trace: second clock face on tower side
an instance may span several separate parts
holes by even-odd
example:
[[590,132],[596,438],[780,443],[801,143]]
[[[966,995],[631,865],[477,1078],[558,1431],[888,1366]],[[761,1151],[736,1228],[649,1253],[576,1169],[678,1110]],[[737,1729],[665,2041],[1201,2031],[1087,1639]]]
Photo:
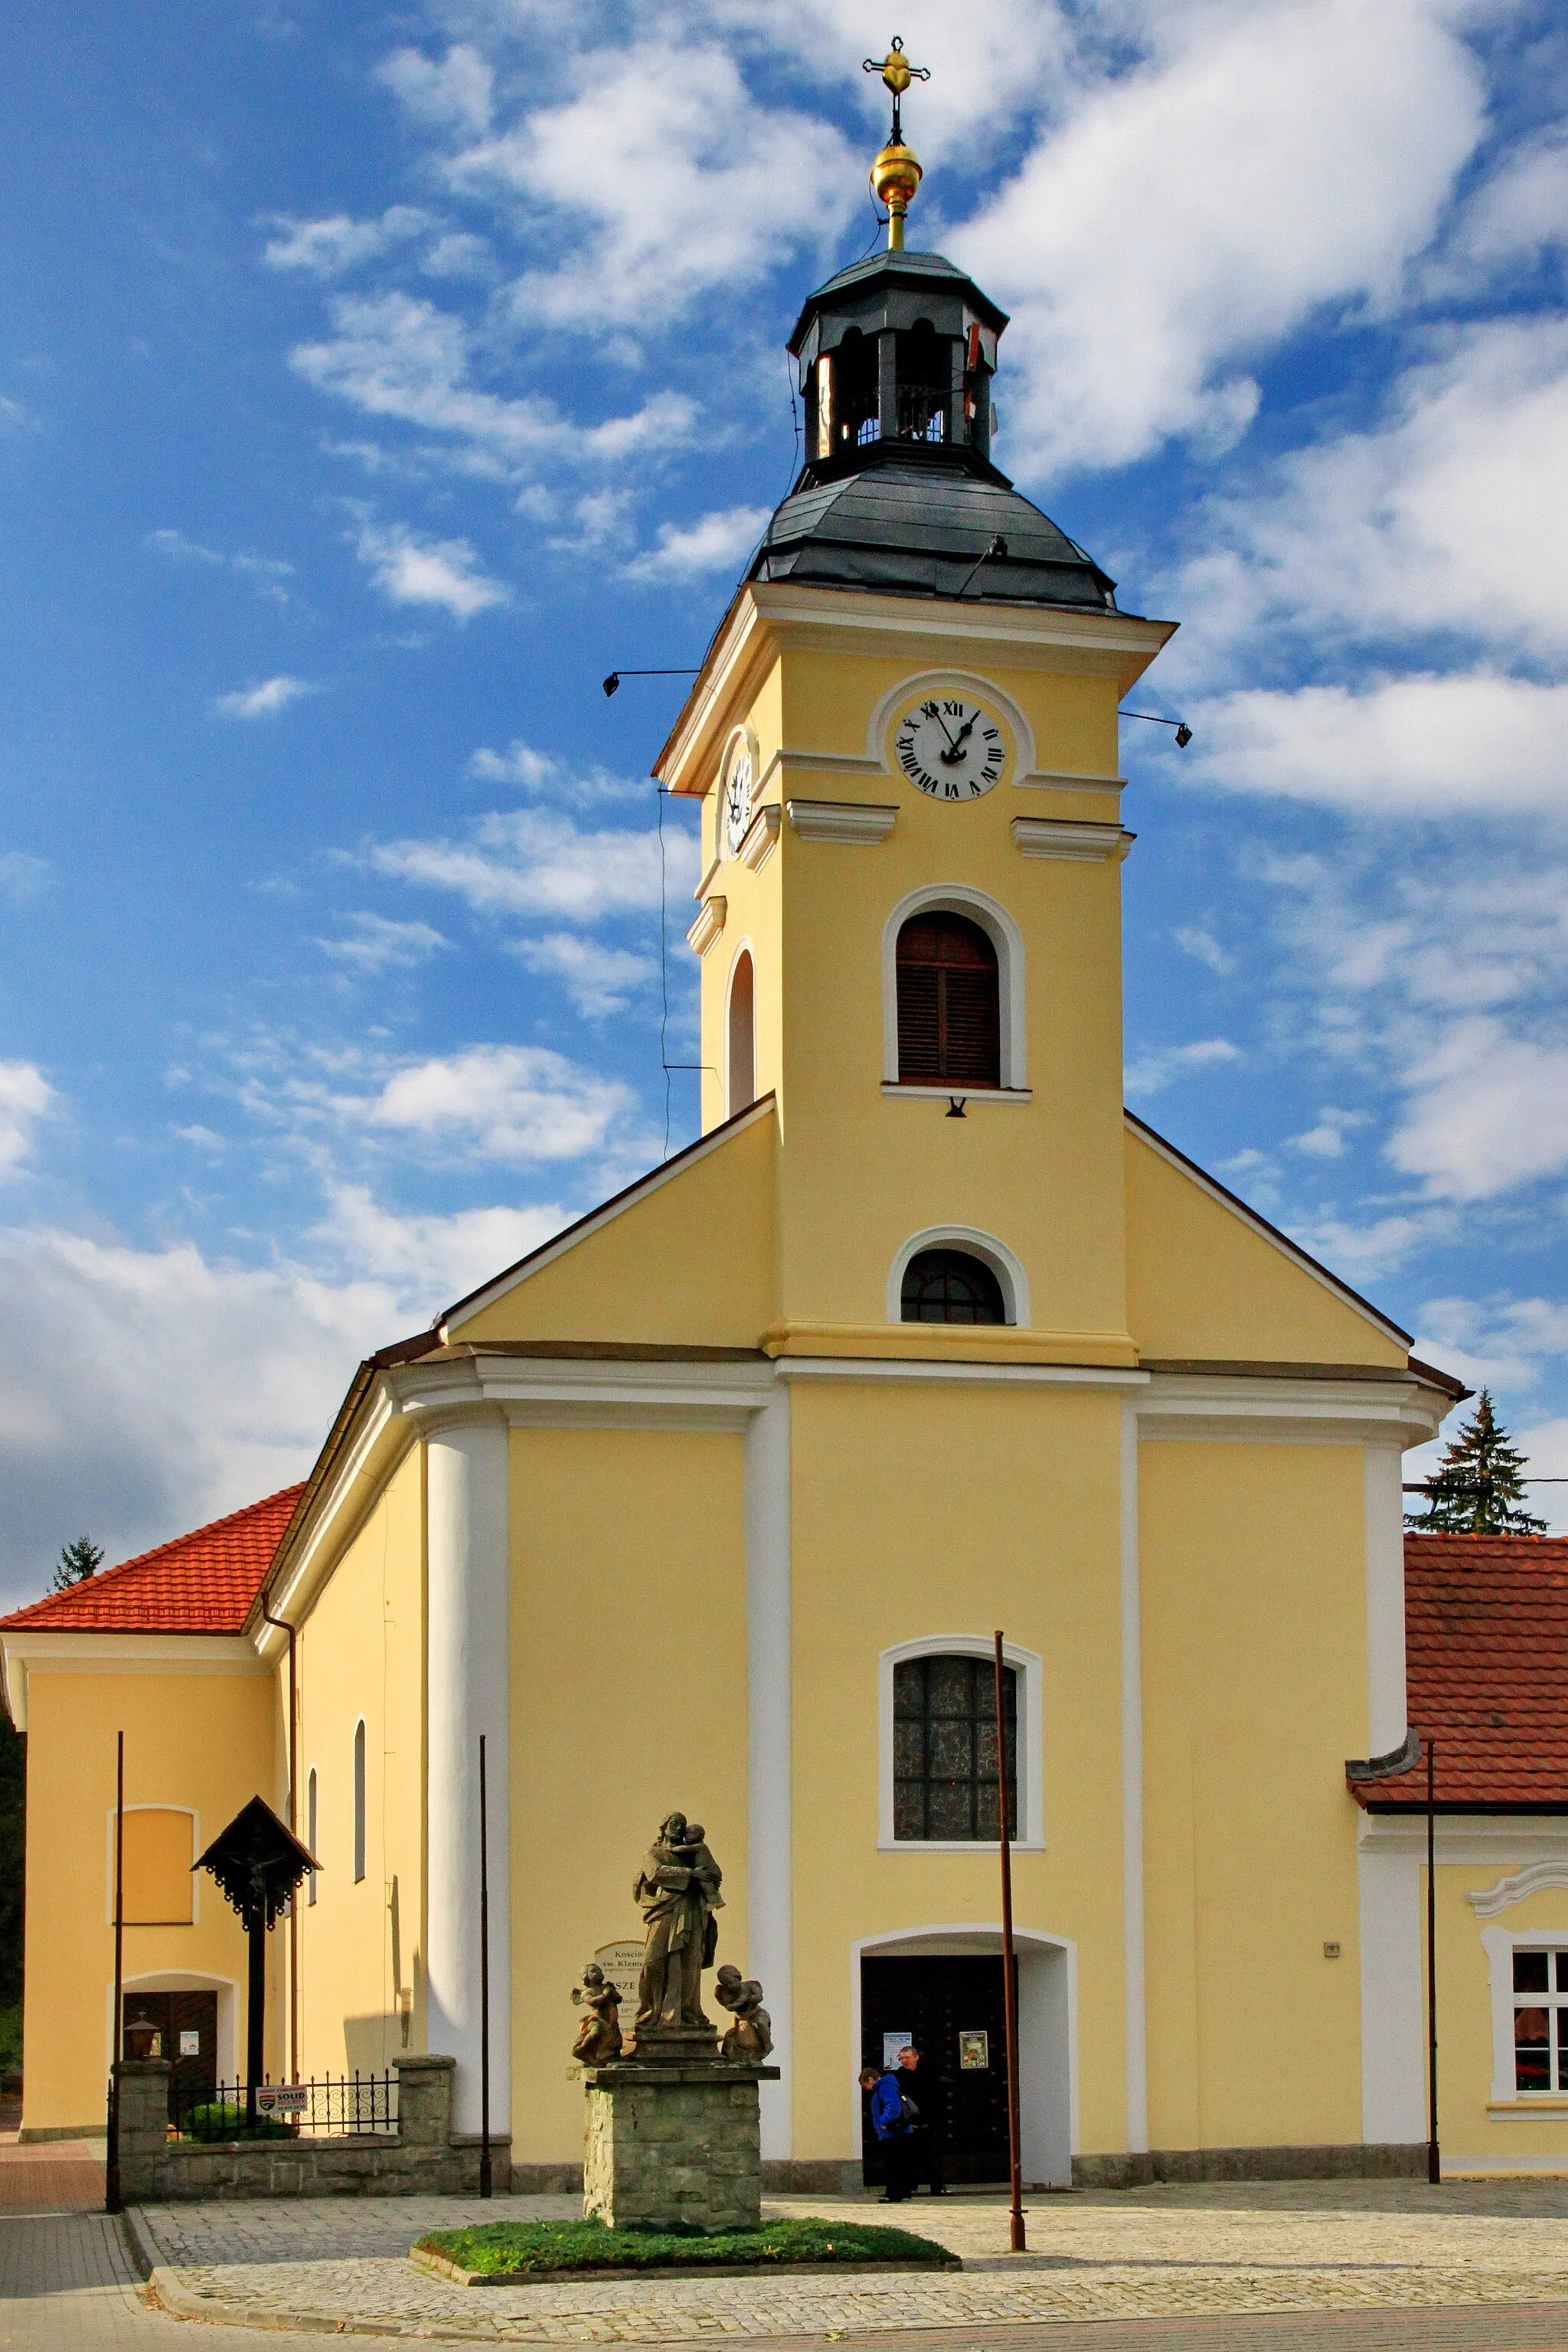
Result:
[[953,803],[970,801],[989,792],[1001,779],[1006,761],[1006,745],[999,722],[984,705],[963,696],[929,696],[910,703],[898,721],[893,735],[893,755],[910,783],[930,798]]
[[725,847],[731,857],[736,856],[751,823],[753,793],[752,764],[749,751],[742,746],[731,756],[724,784],[721,814]]

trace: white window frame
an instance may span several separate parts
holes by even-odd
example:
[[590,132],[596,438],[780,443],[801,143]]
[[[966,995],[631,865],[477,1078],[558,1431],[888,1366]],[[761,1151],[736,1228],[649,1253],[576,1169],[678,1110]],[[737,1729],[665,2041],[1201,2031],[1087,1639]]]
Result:
[[[977,1099],[1028,1092],[1026,1040],[1026,954],[1023,932],[1008,910],[986,893],[959,883],[927,886],[905,895],[892,908],[885,922],[881,944],[884,1046],[883,1091]],[[898,1015],[897,945],[902,928],[916,916],[931,911],[949,911],[975,922],[990,940],[997,956],[1000,1040],[1000,1089],[905,1084],[900,1078]]]
[[[978,1258],[995,1276],[1003,1297],[1005,1325],[1028,1328],[1031,1322],[1030,1292],[1025,1268],[1013,1252],[996,1237],[965,1225],[951,1224],[926,1228],[909,1238],[896,1254],[889,1270],[886,1297],[887,1319],[890,1323],[903,1324],[901,1295],[904,1276],[912,1259],[929,1249],[950,1248]],[[961,1326],[967,1330],[984,1327]]]
[[[1482,1931],[1480,1940],[1488,1958],[1492,2006],[1493,2077],[1490,2097],[1493,2105],[1504,2104],[1521,2108],[1540,2107],[1562,2113],[1568,2105],[1568,2090],[1527,2091],[1518,2088],[1515,2068],[1513,1959],[1516,1948],[1568,1952],[1568,1930],[1537,1929],[1517,1933],[1489,1927]],[[1557,2000],[1549,1994],[1546,2004],[1556,2007]]]
[[[896,1839],[894,1835],[894,1669],[901,1663],[939,1654],[994,1659],[993,1636],[955,1633],[919,1637],[882,1651],[879,1663],[879,1850],[910,1855],[998,1853],[999,1841],[972,1840],[952,1841]],[[1010,1843],[1014,1852],[1038,1853],[1047,1850],[1043,1801],[1043,1660],[1038,1653],[1005,1641],[1004,1663],[1016,1671],[1017,1794],[1020,1817]]]

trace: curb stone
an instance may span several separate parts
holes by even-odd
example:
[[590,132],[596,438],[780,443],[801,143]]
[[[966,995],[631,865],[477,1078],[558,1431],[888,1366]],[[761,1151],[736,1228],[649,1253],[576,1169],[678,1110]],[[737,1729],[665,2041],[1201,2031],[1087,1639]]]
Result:
[[772,2278],[780,2276],[845,2277],[878,2273],[912,2276],[959,2272],[968,2267],[961,2256],[950,2255],[942,2261],[897,2261],[700,2263],[652,2263],[618,2266],[581,2264],[547,2269],[485,2272],[464,2269],[445,2256],[416,2243],[407,2256],[412,2268],[450,2284],[464,2286],[522,2286],[571,2280],[585,2282],[605,2279],[706,2279],[715,2277]]
[[[158,2305],[176,2318],[276,2333],[306,2333],[323,2336],[359,2335],[389,2337],[420,2336],[428,2341],[438,2333],[435,2327],[331,2316],[322,2314],[247,2309],[194,2294],[183,2284],[163,2252],[141,2208],[127,2207],[121,2217],[133,2264],[150,2286]],[[482,2332],[449,2322],[441,2331],[459,2339]],[[482,2333],[494,2342],[493,2332],[487,2327]]]

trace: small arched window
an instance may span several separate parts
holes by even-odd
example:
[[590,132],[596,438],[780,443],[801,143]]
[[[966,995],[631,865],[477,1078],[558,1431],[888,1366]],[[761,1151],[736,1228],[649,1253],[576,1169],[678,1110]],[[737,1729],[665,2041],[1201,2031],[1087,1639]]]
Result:
[[[988,1842],[999,1839],[994,1667],[985,1656],[938,1653],[900,1662],[893,1671],[893,1835],[897,1842]],[[1005,1785],[1010,1834],[1018,1834],[1016,1669],[1008,1664],[1003,1670],[1003,1717],[1005,1742]]]
[[900,930],[896,951],[899,1066],[900,1084],[998,1088],[1001,1080],[998,956],[991,940],[976,922],[946,909],[914,915]]
[[[318,1832],[318,1774],[313,1766],[309,1771],[307,1784],[307,1846],[312,1855],[316,1854]],[[313,1869],[307,1874],[307,1905],[314,1905],[318,1898],[317,1881],[318,1874]]]
[[909,1263],[902,1278],[900,1305],[903,1322],[1001,1325],[1006,1322],[1005,1304],[998,1277],[985,1261],[964,1251],[939,1247],[919,1253]]
[[732,1117],[749,1107],[755,1098],[754,977],[752,961],[750,952],[742,949],[736,958],[731,976],[728,1023],[729,1115]]
[[364,1723],[362,1718],[356,1727],[353,1742],[353,1877],[356,1884],[366,1876],[366,1738]]

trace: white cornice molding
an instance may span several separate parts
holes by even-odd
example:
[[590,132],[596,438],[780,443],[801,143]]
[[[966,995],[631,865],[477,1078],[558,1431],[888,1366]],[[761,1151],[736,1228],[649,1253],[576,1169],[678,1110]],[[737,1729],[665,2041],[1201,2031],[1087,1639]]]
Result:
[[898,816],[897,806],[794,799],[786,803],[792,829],[805,841],[873,846],[889,838]]
[[1124,861],[1136,836],[1117,824],[1018,815],[1011,820],[1011,834],[1015,845],[1024,856],[1084,862]]
[[1099,773],[1037,770],[1014,778],[1014,788],[1063,792],[1072,793],[1115,794],[1118,799],[1127,782],[1125,776]]
[[710,890],[721,869],[722,862],[721,857],[714,856],[700,878],[692,894],[695,900],[700,903],[707,898]]
[[0,1673],[7,1711],[19,1733],[26,1731],[28,1683],[35,1674],[248,1675],[267,1671],[249,1638],[243,1635],[186,1635],[118,1630],[16,1630],[0,1634]]
[[760,871],[772,854],[779,835],[782,814],[781,806],[777,802],[765,804],[757,810],[735,854],[739,863],[754,872]]
[[[1439,1865],[1517,1870],[1521,1865],[1560,1861],[1568,1865],[1568,1808],[1559,1814],[1437,1815],[1436,1826],[1436,1855]],[[1360,1849],[1405,1857],[1417,1864],[1426,1859],[1426,1822],[1424,1809],[1417,1803],[1398,1813],[1361,1813],[1356,1832]]]
[[978,1104],[1026,1105],[1034,1100],[1033,1089],[1026,1087],[1010,1088],[954,1086],[926,1086],[885,1079],[881,1083],[881,1093],[887,1098],[906,1097],[912,1099],[973,1102]]
[[716,894],[707,898],[686,934],[688,942],[700,958],[722,933],[727,915],[728,902],[724,896]]
[[1147,1391],[1137,1402],[1142,1443],[1191,1439],[1332,1444],[1396,1443],[1403,1448],[1427,1442],[1436,1433],[1443,1402],[1420,1383],[1396,1374],[1373,1381],[1299,1378],[1264,1373],[1239,1375],[1194,1372],[1153,1372]]
[[1539,1892],[1568,1889],[1568,1843],[1561,1859],[1546,1858],[1529,1863],[1487,1889],[1468,1892],[1467,1899],[1478,1918],[1489,1919]]
[[972,1384],[1063,1388],[1142,1389],[1151,1377],[1140,1370],[1048,1363],[980,1362],[924,1358],[821,1357],[792,1356],[774,1359],[773,1370],[779,1380],[888,1380],[931,1383],[953,1381]]

